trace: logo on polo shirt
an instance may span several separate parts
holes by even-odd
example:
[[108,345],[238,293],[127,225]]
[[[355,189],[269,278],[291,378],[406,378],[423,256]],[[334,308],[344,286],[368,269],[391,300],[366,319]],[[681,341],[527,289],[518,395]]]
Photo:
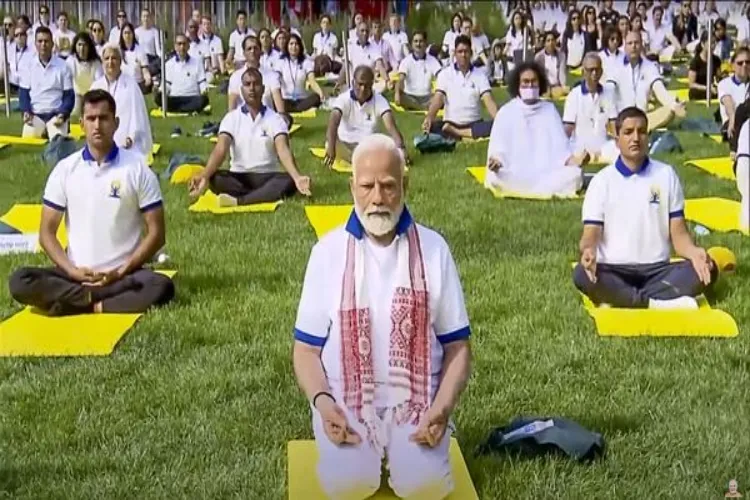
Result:
[[120,199],[121,184],[119,180],[113,180],[110,185],[110,190],[109,197],[117,199]]
[[658,187],[656,186],[652,186],[651,189],[650,202],[648,203],[659,205],[660,203],[660,191]]

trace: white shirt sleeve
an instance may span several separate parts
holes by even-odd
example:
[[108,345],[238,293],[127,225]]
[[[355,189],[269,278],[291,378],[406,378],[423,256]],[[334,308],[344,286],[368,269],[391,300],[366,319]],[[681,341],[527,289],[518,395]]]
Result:
[[731,83],[731,76],[725,78],[720,81],[717,87],[718,99],[721,102],[722,99],[727,96],[731,97],[731,93],[729,91]]
[[197,78],[200,92],[202,93],[206,92],[207,88],[207,84],[205,70],[203,62],[199,61],[196,65],[198,69],[197,70]]
[[[233,73],[229,80],[227,91],[228,94],[240,95],[241,83],[241,78],[242,70],[238,70]],[[265,81],[264,80],[264,85],[267,85]]]
[[478,74],[475,80],[479,97],[481,98],[483,94],[487,92],[491,92],[491,88],[487,77],[485,73],[480,73],[482,74]]
[[607,194],[607,184],[604,175],[606,171],[602,171],[593,177],[586,191],[582,209],[582,220],[584,224],[590,224],[603,226],[605,221],[605,209]]
[[348,105],[350,98],[349,93],[343,93],[336,97],[330,108],[339,110],[343,114],[341,115],[345,115],[348,109]]
[[739,135],[738,139],[737,154],[737,158],[743,157],[747,158],[750,157],[750,120],[746,120],[742,126]]
[[228,135],[234,140],[237,133],[237,120],[238,112],[242,112],[236,110],[227,114],[222,120],[220,124],[218,135],[224,134]]
[[63,82],[62,80],[63,89],[61,90],[66,91],[73,90],[73,81],[72,72],[67,65],[63,65]]
[[60,211],[65,211],[67,204],[67,197],[65,189],[65,181],[66,173],[63,167],[59,163],[51,172],[47,180],[43,196],[43,204],[53,209]]
[[312,249],[307,266],[294,329],[294,336],[295,340],[317,347],[322,347],[325,343],[328,336],[331,323],[326,302],[327,293],[322,293],[326,288],[328,272],[325,262],[325,255],[321,254],[320,246],[316,244]]
[[271,136],[275,139],[279,135],[288,135],[289,131],[286,122],[282,119],[280,115],[276,115],[273,120],[269,121]]
[[140,164],[138,183],[138,193],[139,207],[142,213],[159,207],[163,204],[161,191],[158,179],[155,173],[143,163]]
[[577,120],[577,110],[578,91],[574,89],[574,90],[570,92],[566,98],[565,102],[563,115],[562,119],[564,124],[568,124],[575,125]]
[[684,217],[684,209],[685,201],[682,186],[679,178],[676,172],[672,168],[671,175],[671,181],[669,201],[669,218]]
[[376,115],[380,117],[387,112],[391,110],[390,106],[387,100],[380,94],[375,93],[374,96],[375,96],[374,107]]
[[306,77],[311,73],[314,73],[314,63],[312,59],[308,58],[303,62],[302,68],[304,73]]
[[453,258],[447,246],[441,256],[441,269],[440,298],[433,326],[436,336],[441,344],[447,344],[455,341],[468,339],[470,335],[470,329],[468,315],[466,309],[464,296],[458,272]]
[[219,36],[215,35],[212,44],[216,46],[214,51],[216,55],[223,55],[224,53],[223,41],[222,40]]
[[399,74],[406,75],[408,71],[408,66],[407,62],[410,58],[403,58],[399,64],[398,71]]
[[272,90],[281,88],[281,79],[279,71],[269,71],[267,75],[267,81],[264,81],[264,86]]
[[450,68],[448,67],[438,73],[436,81],[436,91],[442,92],[443,94],[447,95],[448,91],[449,82],[448,81],[448,74],[445,72]]

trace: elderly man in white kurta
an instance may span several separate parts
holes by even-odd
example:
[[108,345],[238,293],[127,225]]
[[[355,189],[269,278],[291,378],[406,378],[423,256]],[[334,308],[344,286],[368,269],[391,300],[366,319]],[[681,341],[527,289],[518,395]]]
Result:
[[414,222],[404,203],[404,158],[391,138],[377,133],[363,140],[354,151],[351,187],[355,205],[347,224],[328,233],[313,248],[307,268],[295,328],[294,364],[297,380],[311,403],[314,433],[319,453],[318,477],[325,493],[332,498],[366,499],[380,488],[382,460],[387,457],[390,486],[399,497],[439,499],[446,497],[454,488],[449,457],[450,418],[470,375],[470,329],[459,276],[448,246],[439,234]]
[[750,120],[746,120],[741,129],[739,135],[735,169],[737,184],[741,197],[740,227],[744,232],[750,230]]
[[581,165],[585,157],[575,156],[558,111],[552,102],[540,100],[540,95],[547,91],[547,83],[544,69],[535,62],[521,62],[510,76],[509,92],[513,98],[500,109],[494,119],[489,145],[485,186],[519,194],[533,196],[574,196],[582,185]]

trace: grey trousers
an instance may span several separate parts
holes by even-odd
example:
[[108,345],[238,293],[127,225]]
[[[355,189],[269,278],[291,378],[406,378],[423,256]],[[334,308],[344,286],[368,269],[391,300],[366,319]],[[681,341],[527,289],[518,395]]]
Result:
[[242,173],[226,171],[219,171],[211,177],[209,182],[211,191],[216,194],[227,194],[237,199],[239,205],[246,205],[259,203],[274,202],[288,196],[296,194],[296,186],[290,175],[286,173]]
[[[625,265],[597,264],[597,283],[592,283],[582,266],[578,264],[574,269],[573,278],[576,287],[598,305],[603,303],[622,308],[648,308],[650,299],[665,300],[673,299],[683,296],[698,296],[706,289],[689,261],[681,261],[673,263],[659,263],[643,265]],[[711,286],[718,276],[718,269],[715,264],[712,274]]]
[[[199,95],[189,97],[183,96],[167,97],[167,111],[175,113],[196,113],[202,111],[205,107],[209,105],[209,100],[207,95]],[[161,108],[162,102],[161,91],[155,95],[154,101],[156,105]]]
[[286,113],[297,113],[306,111],[312,108],[319,107],[321,104],[321,100],[318,94],[313,93],[304,98],[294,100],[292,99],[284,99],[284,107]]
[[9,279],[9,288],[11,296],[21,304],[37,308],[52,316],[92,313],[95,303],[102,302],[102,313],[142,313],[152,306],[167,304],[174,296],[174,285],[169,277],[146,269],[140,269],[111,284],[99,287],[85,286],[78,282],[71,280],[64,271],[58,268],[40,268],[24,267],[14,272]]
[[431,95],[421,96],[416,96],[403,93],[401,95],[401,105],[404,109],[409,110],[428,110],[431,99]]
[[433,133],[443,135],[442,128],[445,123],[449,123],[455,127],[461,129],[471,129],[472,138],[480,138],[489,137],[491,133],[493,122],[491,121],[480,120],[475,122],[464,124],[457,124],[457,123],[440,120],[436,120],[432,125],[430,132]]

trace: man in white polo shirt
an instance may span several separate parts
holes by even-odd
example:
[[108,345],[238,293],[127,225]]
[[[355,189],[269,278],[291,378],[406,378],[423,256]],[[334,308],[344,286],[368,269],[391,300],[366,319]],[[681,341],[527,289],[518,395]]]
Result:
[[[476,138],[489,137],[497,110],[497,106],[492,96],[486,70],[473,67],[471,63],[472,54],[471,41],[467,36],[459,35],[455,40],[454,64],[443,69],[437,76],[437,88],[432,98],[427,115],[423,123],[423,131],[459,138]],[[483,120],[481,114],[482,102],[489,113],[491,120]],[[436,121],[437,112],[445,106],[444,120]]]
[[[167,87],[167,108],[168,112],[193,113],[210,110],[207,92],[207,85],[203,61],[188,54],[188,38],[181,34],[176,36],[175,45],[175,55],[166,62],[164,83]],[[155,97],[156,106],[162,107],[162,95],[159,91]]]
[[398,70],[400,77],[395,87],[395,102],[406,109],[411,110],[427,110],[431,101],[433,80],[443,67],[436,58],[426,52],[427,46],[427,36],[425,31],[415,31],[412,38],[412,53],[401,60]]
[[387,101],[381,94],[373,92],[374,72],[369,66],[358,66],[354,72],[353,79],[353,89],[349,92],[342,93],[332,102],[332,110],[328,124],[325,163],[330,168],[337,157],[350,162],[352,152],[358,143],[375,132],[378,121],[381,120],[386,130],[402,150],[406,157],[405,147],[402,136],[395,122],[390,106]]
[[248,36],[256,36],[255,31],[247,26],[247,12],[243,9],[239,9],[236,14],[236,29],[231,32],[229,39],[229,49],[227,54],[226,63],[227,68],[239,69],[244,65],[245,61],[243,42]]
[[[616,162],[597,173],[588,187],[582,210],[583,234],[580,243],[581,259],[574,272],[574,284],[596,304],[622,308],[698,309],[696,297],[716,281],[719,269],[704,249],[695,245],[685,223],[683,192],[679,178],[671,166],[648,157],[648,118],[640,108],[630,107],[620,112],[616,124],[617,141],[620,155]],[[671,245],[677,255],[686,260],[670,263]]]
[[389,30],[384,33],[381,37],[391,46],[391,52],[395,59],[395,65],[394,69],[398,68],[401,61],[406,57],[409,52],[409,38],[406,32],[401,29],[401,17],[397,14],[392,14],[389,18]]
[[[380,47],[370,41],[369,32],[369,28],[366,22],[362,22],[357,27],[357,39],[354,41],[350,41],[348,45],[350,68],[351,73],[360,66],[366,66],[371,68],[376,76],[380,77],[380,80],[389,84],[389,79],[385,61]],[[346,71],[340,71],[339,86],[345,88]]]
[[679,40],[673,35],[671,19],[669,23],[662,20],[664,17],[664,11],[661,6],[656,6],[653,10],[650,22],[645,23],[645,27],[649,34],[650,43],[649,46],[649,54],[659,61],[663,60],[667,61],[671,61],[675,52],[682,49]]
[[[614,86],[616,91],[618,112],[633,105],[647,113],[649,120],[649,131],[666,126],[675,116],[682,117],[686,115],[684,104],[679,102],[665,87],[658,68],[655,63],[643,58],[641,33],[630,31],[624,41],[626,56],[621,64],[612,65],[611,73],[607,75],[608,83]],[[653,111],[648,112],[648,104],[652,90],[661,106]]]
[[723,133],[727,139],[731,138],[734,132],[735,126],[735,117],[737,106],[745,101],[748,94],[748,87],[750,79],[750,49],[746,47],[742,47],[737,49],[732,58],[733,74],[724,78],[718,85],[718,98],[720,102],[719,112],[722,124],[721,128]]
[[[143,268],[165,243],[164,211],[158,179],[145,163],[141,155],[117,147],[113,139],[118,123],[114,98],[105,90],[93,90],[83,96],[82,124],[86,139],[85,148],[59,162],[49,176],[44,193],[39,242],[56,267],[52,268],[21,268],[12,274],[9,281],[10,294],[20,303],[35,307],[52,316],[92,313],[141,313],[152,306],[168,303],[174,297],[174,285],[168,277]],[[68,239],[67,254],[56,237],[58,227],[64,217]]]
[[405,161],[393,139],[377,133],[366,138],[354,151],[351,185],[354,207],[347,223],[323,236],[310,253],[294,329],[293,365],[297,381],[310,404],[313,429],[319,456],[317,476],[327,498],[366,499],[380,488],[383,461],[387,462],[389,484],[399,498],[445,499],[455,487],[449,458],[450,437],[453,430],[451,417],[468,382],[471,370],[470,326],[458,271],[446,241],[436,232],[415,222],[405,204]]
[[590,52],[584,56],[582,64],[583,79],[580,84],[574,87],[566,99],[563,116],[563,121],[567,135],[574,141],[574,154],[582,156],[588,154],[592,163],[610,163],[616,160],[619,153],[615,141],[609,138],[614,136],[614,122],[617,116],[615,98],[611,87],[603,87],[600,82],[603,72],[602,61],[597,52]]
[[201,19],[201,26],[203,34],[201,35],[200,50],[205,59],[205,66],[207,82],[212,83],[220,75],[225,73],[225,66],[223,42],[220,37],[214,34],[210,16],[204,15]]
[[75,104],[75,96],[71,71],[64,61],[53,54],[53,42],[51,30],[43,26],[37,29],[35,35],[37,54],[26,68],[19,68],[19,105],[23,115],[23,137],[42,137],[46,134],[49,139],[61,134],[67,135],[69,128],[69,118]]
[[[219,206],[235,206],[277,201],[298,191],[305,196],[310,196],[310,178],[300,174],[289,144],[288,129],[284,120],[276,113],[262,104],[264,91],[261,71],[253,67],[243,71],[241,89],[245,104],[227,114],[222,121],[219,130],[218,141],[207,162],[205,169],[190,181],[189,186],[191,197],[201,196],[208,187],[218,196]],[[226,157],[231,152],[231,166],[229,171],[218,171]]]

